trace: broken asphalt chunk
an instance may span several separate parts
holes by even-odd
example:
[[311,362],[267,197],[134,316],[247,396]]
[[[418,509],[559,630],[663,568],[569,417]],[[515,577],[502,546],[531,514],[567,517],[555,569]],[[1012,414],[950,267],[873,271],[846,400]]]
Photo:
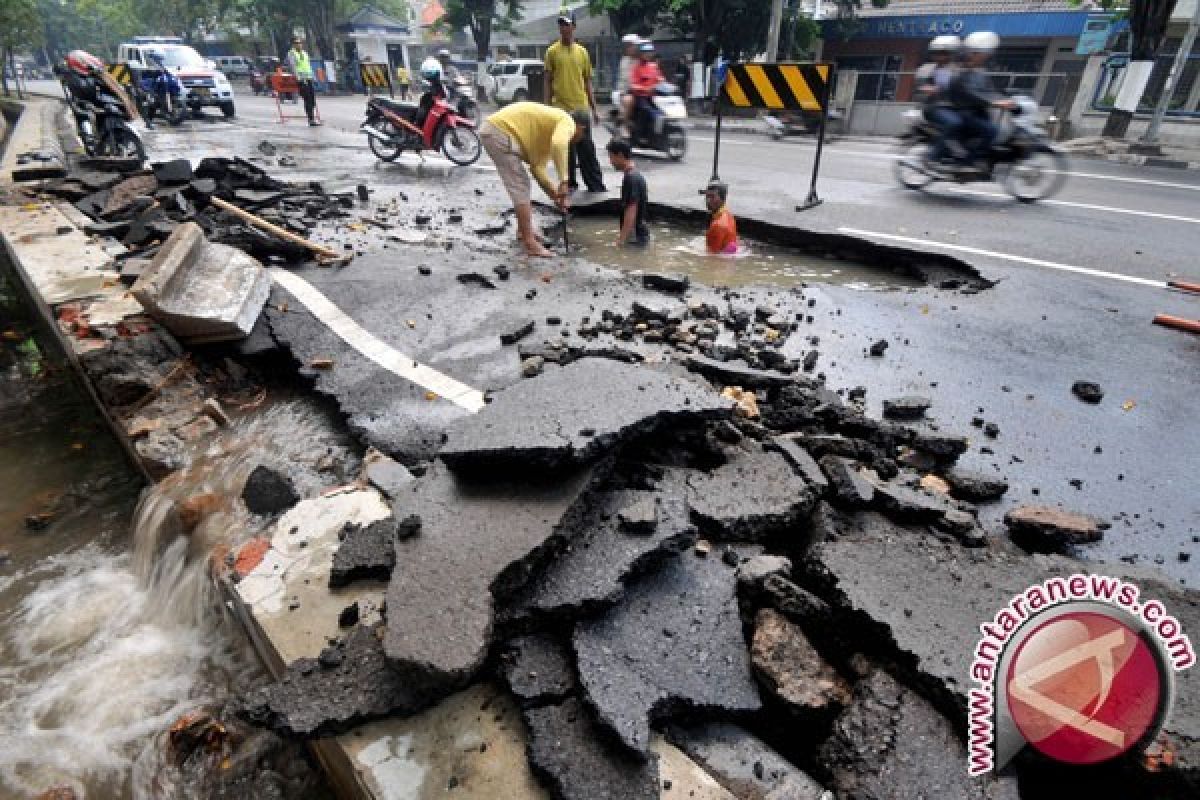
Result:
[[524,711],[523,716],[529,731],[528,758],[533,771],[549,788],[555,800],[658,800],[660,794],[657,756],[652,754],[648,760],[640,761],[616,745],[610,743],[592,719],[583,704],[573,698],[560,704]]
[[538,483],[520,475],[487,483],[463,481],[440,462],[436,462],[407,490],[396,504],[421,517],[421,534],[395,543],[396,563],[386,597],[388,627],[384,643],[389,661],[411,683],[434,701],[467,684],[482,665],[492,639],[496,600],[504,601],[537,573],[582,512],[579,502],[593,475],[590,468],[556,476],[555,482]]
[[816,493],[779,453],[759,450],[748,452],[739,449],[729,462],[708,473],[697,474],[689,480],[690,503],[694,517],[703,530],[712,532],[723,538],[750,542],[759,541],[774,533],[782,532],[797,526],[808,516],[818,499]]
[[248,509],[255,514],[272,514],[284,511],[295,505],[300,500],[290,479],[278,471],[259,464],[249,475],[243,489],[242,498]]
[[333,561],[328,584],[332,588],[339,588],[361,580],[386,581],[391,577],[395,564],[394,543],[397,537],[397,524],[394,516],[373,522],[365,527],[349,522],[340,537],[340,543],[333,555]]
[[684,363],[689,370],[702,375],[723,385],[735,385],[751,389],[784,386],[796,383],[796,377],[779,372],[758,369],[734,362],[721,361],[698,355],[688,355]]
[[769,450],[773,450],[779,452],[799,475],[819,493],[823,494],[829,487],[828,480],[815,459],[802,447],[793,440],[786,437],[774,437],[766,442],[764,446]]
[[501,344],[506,346],[514,344],[533,332],[536,323],[532,320],[529,320],[508,332],[500,334],[500,338]]
[[929,397],[913,396],[903,396],[891,399],[884,399],[883,404],[883,416],[888,418],[905,419],[917,419],[923,417],[925,412],[932,406],[932,401]]
[[839,710],[849,702],[851,687],[841,675],[818,653],[800,627],[772,609],[761,609],[756,616],[751,655],[754,672],[766,690],[794,712],[804,715],[823,714]]
[[1007,492],[1009,485],[1007,481],[1002,478],[994,478],[980,473],[958,468],[954,468],[945,473],[944,478],[949,485],[953,496],[959,499],[974,502],[987,502],[997,500]]
[[535,634],[516,638],[506,644],[500,659],[500,669],[511,692],[517,697],[519,705],[523,708],[532,708],[561,702],[574,692],[576,686],[575,675],[569,650],[566,644],[546,634]]
[[757,711],[762,705],[750,669],[749,656],[743,636],[736,598],[736,572],[720,559],[685,554],[669,561],[651,580],[640,581],[628,589],[624,601],[604,617],[579,624],[573,641],[580,683],[603,725],[614,732],[634,753],[647,754],[651,724],[686,711],[732,713]]
[[1043,553],[1065,552],[1074,546],[1098,541],[1104,536],[1099,522],[1093,518],[1056,508],[1041,506],[1022,506],[1011,510],[1006,514],[1004,520],[1014,541],[1026,550]]
[[920,488],[914,488],[893,482],[881,482],[875,484],[875,505],[889,515],[898,520],[930,523],[938,521],[949,512],[960,510],[954,502],[941,495],[932,493]]
[[1095,382],[1083,381],[1076,381],[1071,388],[1073,393],[1081,400],[1087,403],[1094,404],[1100,403],[1104,396],[1104,392],[1101,386]]
[[683,293],[690,287],[690,280],[688,276],[683,274],[659,273],[647,273],[642,276],[642,284],[646,288],[672,293]]
[[164,185],[181,184],[189,183],[193,178],[192,168],[188,159],[177,159],[171,161],[155,163],[152,166],[154,177],[160,186]]
[[820,465],[828,479],[832,492],[831,502],[840,507],[850,509],[859,509],[868,507],[875,497],[875,486],[862,475],[856,463],[842,456],[830,454],[820,458]]
[[715,722],[691,726],[669,725],[665,731],[666,738],[698,764],[735,798],[750,800],[830,800],[830,795],[823,787],[764,742],[740,727],[727,723]]
[[548,472],[592,461],[629,437],[657,430],[660,426],[728,417],[731,404],[707,388],[645,368],[590,357],[503,390],[480,412],[450,425],[446,442],[438,455],[457,472],[520,467],[523,471]]

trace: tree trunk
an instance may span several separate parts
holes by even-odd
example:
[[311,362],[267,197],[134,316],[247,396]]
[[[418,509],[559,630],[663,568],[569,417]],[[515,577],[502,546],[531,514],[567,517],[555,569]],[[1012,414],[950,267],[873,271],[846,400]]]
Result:
[[0,87],[2,87],[3,93],[7,96],[11,95],[8,85],[7,70],[2,68],[2,64],[7,64],[11,54],[11,47],[5,47],[3,54],[3,59],[0,63]]
[[476,47],[478,61],[485,62],[488,56],[493,25],[492,15],[488,14],[485,18],[476,18],[471,26],[472,30],[472,34]]
[[1107,117],[1101,136],[1121,139],[1125,137],[1131,122],[1134,116],[1132,112],[1115,109]]

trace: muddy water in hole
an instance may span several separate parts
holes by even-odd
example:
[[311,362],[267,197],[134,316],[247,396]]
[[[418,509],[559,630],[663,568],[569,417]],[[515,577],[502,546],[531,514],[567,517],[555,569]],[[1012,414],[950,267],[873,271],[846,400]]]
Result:
[[[209,446],[192,469],[146,491],[88,401],[51,349],[39,340],[0,269],[0,538],[0,784],[0,798],[26,798],[53,786],[72,786],[79,797],[108,799],[206,797],[204,776],[183,774],[165,761],[165,730],[184,712],[226,699],[234,689],[259,681],[263,676],[231,620],[223,618],[207,564],[212,545],[249,536],[256,526],[232,499],[226,511],[209,516],[190,537],[181,536],[171,507],[177,499],[206,491],[234,497],[261,452],[275,451],[272,461],[306,457],[289,450],[323,444],[318,415],[298,403],[285,402]],[[42,531],[29,530],[25,517],[53,509],[53,518]],[[318,786],[307,798],[326,793]]]
[[804,254],[791,249],[743,239],[743,250],[735,256],[710,255],[705,252],[703,235],[697,231],[672,225],[650,223],[652,241],[646,247],[628,246],[617,249],[614,245],[619,228],[616,218],[583,217],[571,219],[567,233],[572,252],[593,262],[628,270],[677,272],[689,275],[693,280],[711,286],[769,285],[789,287],[815,283],[830,283],[865,289],[887,289],[923,285],[916,279],[880,268]]

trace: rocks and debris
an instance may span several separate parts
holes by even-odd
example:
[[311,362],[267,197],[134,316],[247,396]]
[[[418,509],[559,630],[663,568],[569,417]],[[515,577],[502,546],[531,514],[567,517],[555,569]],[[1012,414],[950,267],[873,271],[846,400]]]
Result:
[[394,543],[397,538],[397,522],[393,516],[373,522],[365,527],[349,522],[339,536],[340,543],[333,556],[333,562],[328,584],[332,588],[339,588],[356,581],[387,581],[391,576],[395,563]]
[[636,435],[650,433],[662,424],[715,419],[729,415],[729,403],[706,388],[655,371],[592,357],[517,384],[499,393],[482,411],[449,426],[439,457],[457,471],[517,467],[530,472],[547,472],[592,461],[622,441]]
[[295,505],[300,499],[291,480],[280,472],[264,465],[257,465],[248,477],[241,495],[246,506],[253,514],[275,514],[285,511]]
[[816,460],[802,447],[792,440],[786,437],[774,437],[763,446],[780,453],[803,479],[819,493],[823,494],[828,488],[829,484],[827,479]]
[[946,497],[926,490],[920,487],[913,487],[895,481],[875,483],[875,505],[896,520],[932,523],[943,518],[947,513],[958,509],[957,505]]
[[654,289],[671,293],[683,293],[690,287],[690,280],[687,275],[662,273],[647,273],[642,276],[642,283],[645,288]]
[[1042,553],[1065,552],[1075,546],[1099,541],[1103,535],[1100,523],[1093,518],[1055,508],[1042,506],[1022,506],[1011,510],[1006,514],[1004,520],[1014,541],[1029,551]]
[[746,559],[737,566],[736,575],[739,585],[745,587],[756,588],[760,586],[770,577],[776,575],[787,575],[792,570],[792,563],[790,559],[784,556],[766,555],[759,555]]
[[464,285],[475,286],[486,289],[495,289],[497,288],[491,280],[481,274],[474,272],[469,273],[463,273],[456,276],[457,281]]
[[761,609],[755,620],[751,656],[754,673],[768,692],[791,710],[803,714],[825,713],[839,710],[848,703],[851,691],[850,685],[815,649],[800,627],[772,609]]
[[501,344],[506,346],[514,344],[532,333],[536,324],[534,320],[528,320],[510,331],[500,335]]
[[727,723],[712,722],[690,726],[671,724],[665,730],[666,738],[714,777],[718,783],[735,797],[756,800],[829,800],[829,793],[818,783],[761,740],[743,728]]
[[871,344],[868,350],[870,356],[875,357],[882,357],[888,348],[889,344],[886,339],[880,339]]
[[[422,535],[395,542],[396,563],[386,597],[388,627],[384,643],[389,661],[423,696],[436,700],[466,684],[480,669],[493,636],[496,598],[505,599],[526,583],[535,566],[547,558],[555,543],[584,511],[578,501],[593,479],[593,469],[585,468],[547,485],[518,477],[473,483],[460,478],[438,461],[395,503],[421,518]],[[486,546],[481,546],[480,532],[486,532]]]
[[905,419],[917,419],[923,417],[925,413],[932,405],[932,401],[929,397],[915,396],[904,396],[895,398],[883,400],[883,415],[888,418]]
[[500,660],[500,670],[509,688],[523,708],[537,707],[562,702],[577,689],[569,648],[565,643],[545,634],[535,634],[514,639],[506,644]]
[[422,695],[412,683],[389,666],[380,639],[381,628],[368,628],[360,625],[351,630],[344,640],[333,646],[341,658],[325,655],[324,659],[302,658],[290,664],[280,680],[250,692],[243,700],[239,712],[244,718],[287,736],[305,737],[324,736],[347,730],[361,723],[399,711],[412,713],[428,705],[430,698]]
[[757,369],[747,365],[742,366],[732,362],[721,361],[698,355],[690,355],[684,361],[688,369],[725,385],[734,385],[749,388],[758,388],[777,387],[793,384],[797,381],[794,376],[779,372]]
[[909,797],[921,794],[941,800],[1016,800],[1019,796],[1014,778],[970,777],[964,767],[966,751],[950,723],[922,698],[899,684],[884,671],[876,670],[856,687],[853,703],[835,722],[832,735],[822,747],[820,757],[832,774],[832,786],[838,796],[869,800],[893,799],[899,786]]
[[995,478],[979,473],[956,467],[949,470],[944,474],[944,478],[949,485],[952,495],[958,499],[976,503],[993,501],[997,500],[1007,492],[1009,485],[1007,481],[1002,478]]
[[822,457],[819,462],[833,492],[831,500],[840,507],[851,509],[867,508],[872,502],[875,495],[875,486],[862,475],[857,465],[850,459],[841,456],[829,454]]
[[524,711],[523,716],[529,731],[528,754],[531,768],[549,787],[556,800],[658,800],[660,794],[657,756],[651,754],[645,759],[639,759],[612,743],[592,720],[581,702],[572,698],[562,703]]
[[706,559],[686,554],[668,561],[655,578],[629,587],[623,603],[601,618],[578,625],[573,639],[580,682],[601,722],[635,753],[647,754],[651,722],[664,721],[683,711],[753,712],[761,706],[742,633],[736,598],[735,571],[719,559]]
[[1095,382],[1083,381],[1077,381],[1071,387],[1072,393],[1081,400],[1087,403],[1094,404],[1100,403],[1104,396],[1104,392],[1101,386]]
[[689,482],[692,511],[701,529],[723,538],[741,541],[760,541],[772,534],[788,530],[800,523],[812,509],[817,499],[816,493],[779,453],[766,451],[757,447],[750,451],[737,449],[728,463],[708,473],[695,476]]
[[396,499],[415,479],[413,475],[406,467],[375,449],[371,448],[363,458],[363,477],[367,483],[374,487],[390,499]]
[[634,534],[647,535],[653,533],[658,523],[658,512],[656,499],[652,496],[647,496],[633,501],[618,512],[618,521],[623,531]]
[[540,356],[531,356],[521,361],[520,368],[522,377],[527,378],[534,378],[542,373],[545,365],[545,359]]

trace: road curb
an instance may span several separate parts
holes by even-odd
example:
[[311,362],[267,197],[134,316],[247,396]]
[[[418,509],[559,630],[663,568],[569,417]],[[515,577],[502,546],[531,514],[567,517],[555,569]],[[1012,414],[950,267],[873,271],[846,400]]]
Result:
[[0,183],[13,183],[61,177],[66,174],[67,161],[58,133],[58,121],[59,103],[48,100],[32,100],[11,104],[20,107],[21,113],[12,129],[3,159],[0,163]]

